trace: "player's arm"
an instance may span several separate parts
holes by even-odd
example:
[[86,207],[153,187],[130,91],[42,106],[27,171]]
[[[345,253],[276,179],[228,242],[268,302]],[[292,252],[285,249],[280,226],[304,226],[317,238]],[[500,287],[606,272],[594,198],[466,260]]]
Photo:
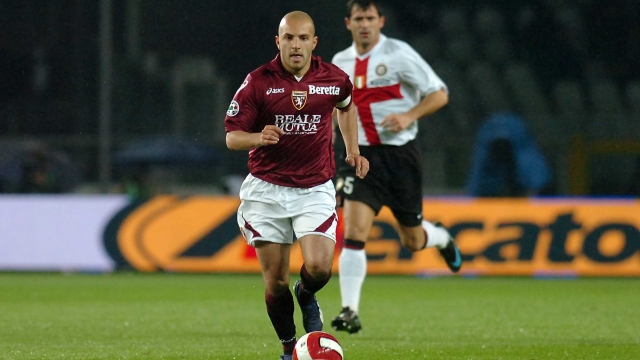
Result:
[[443,89],[431,93],[426,96],[414,107],[404,113],[396,114],[391,114],[385,117],[381,123],[382,126],[388,130],[394,132],[398,132],[407,128],[410,124],[419,119],[434,113],[446,105],[449,100],[448,93]]
[[252,82],[252,76],[249,74],[237,91],[227,111],[225,120],[226,138],[226,145],[231,150],[248,150],[262,146],[273,145],[277,144],[281,135],[285,134],[281,129],[274,125],[266,125],[261,132],[253,132],[255,128],[255,122],[258,117],[258,109],[260,106],[261,97],[255,94],[262,93],[256,87],[256,83]]
[[390,131],[397,132],[404,130],[415,121],[423,117],[433,114],[447,104],[449,99],[447,87],[442,80],[431,67],[416,51],[411,48],[407,48],[404,55],[395,60],[401,63],[399,65],[402,70],[399,74],[401,82],[409,84],[414,88],[418,89],[424,97],[417,105],[403,113],[397,114],[391,114],[384,118],[381,125]]
[[443,89],[439,90],[431,93],[424,97],[420,103],[413,108],[404,114],[415,120],[414,121],[426,116],[430,115],[434,113],[443,107],[448,103],[449,99],[448,93]]
[[284,131],[275,125],[268,125],[259,133],[251,133],[237,130],[228,132],[226,136],[226,141],[227,147],[231,150],[249,150],[257,147],[278,144],[280,136],[284,134]]
[[345,161],[350,165],[356,167],[356,175],[360,178],[364,178],[369,170],[369,163],[367,159],[360,155],[358,143],[358,130],[355,106],[351,105],[346,109],[336,109],[338,122],[344,141],[347,155]]
[[338,126],[337,117],[337,108],[334,108],[332,114],[332,145],[335,145],[335,141],[337,136],[336,127]]

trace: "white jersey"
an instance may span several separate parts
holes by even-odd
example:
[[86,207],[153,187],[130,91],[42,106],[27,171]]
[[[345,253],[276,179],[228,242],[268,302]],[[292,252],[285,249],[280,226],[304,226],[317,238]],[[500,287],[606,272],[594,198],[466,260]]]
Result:
[[408,128],[397,133],[386,130],[380,125],[385,116],[395,113],[404,113],[418,104],[426,95],[441,90],[448,91],[447,87],[426,61],[407,43],[396,39],[388,38],[381,34],[379,41],[370,52],[363,55],[358,55],[355,48],[355,44],[335,55],[332,62],[348,74],[354,86],[353,93],[353,102],[357,106],[359,133],[359,145],[365,146],[386,145],[403,145],[416,138],[418,127],[417,122],[412,123]]

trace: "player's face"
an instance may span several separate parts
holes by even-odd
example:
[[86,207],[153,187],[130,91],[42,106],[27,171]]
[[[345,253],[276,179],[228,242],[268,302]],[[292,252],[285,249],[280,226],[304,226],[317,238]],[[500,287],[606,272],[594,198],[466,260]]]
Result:
[[373,5],[369,6],[366,10],[357,5],[352,8],[350,17],[345,19],[346,26],[351,32],[354,42],[360,47],[369,49],[375,45],[379,39],[381,30],[384,25],[385,20],[384,16],[379,16],[377,8]]
[[315,31],[312,23],[304,20],[291,20],[281,25],[279,32],[279,36],[276,37],[276,43],[280,51],[281,60],[286,70],[295,75],[300,76],[304,75],[310,66],[310,58],[313,50],[317,43],[317,37],[314,35]]

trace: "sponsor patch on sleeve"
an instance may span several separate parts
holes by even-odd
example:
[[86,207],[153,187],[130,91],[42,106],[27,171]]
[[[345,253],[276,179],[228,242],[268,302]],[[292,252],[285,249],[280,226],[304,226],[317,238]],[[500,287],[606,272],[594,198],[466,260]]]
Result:
[[238,114],[239,110],[239,105],[237,101],[233,99],[229,106],[227,112],[226,111],[227,116],[232,117]]

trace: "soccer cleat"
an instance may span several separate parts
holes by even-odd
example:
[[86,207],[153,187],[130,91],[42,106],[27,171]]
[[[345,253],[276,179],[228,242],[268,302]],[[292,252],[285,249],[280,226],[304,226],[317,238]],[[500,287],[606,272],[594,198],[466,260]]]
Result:
[[[462,264],[461,254],[453,238],[449,235],[449,240],[446,246],[438,250],[444,259],[451,271],[455,273],[459,271]],[[434,225],[443,229],[449,234],[448,230],[446,228],[441,222],[435,222]]]
[[344,307],[338,316],[333,319],[331,324],[333,328],[338,331],[346,331],[352,334],[356,333],[360,331],[362,327],[357,314],[348,307]]
[[293,355],[281,355],[280,358],[280,360],[291,360],[293,359],[292,356]]
[[299,293],[301,290],[301,281],[299,280],[294,284],[294,288],[293,288],[296,299],[300,307],[303,319],[303,327],[307,333],[315,331],[322,331],[323,327],[323,316],[315,295],[313,295],[313,300],[310,304],[303,306],[300,302],[299,297]]

